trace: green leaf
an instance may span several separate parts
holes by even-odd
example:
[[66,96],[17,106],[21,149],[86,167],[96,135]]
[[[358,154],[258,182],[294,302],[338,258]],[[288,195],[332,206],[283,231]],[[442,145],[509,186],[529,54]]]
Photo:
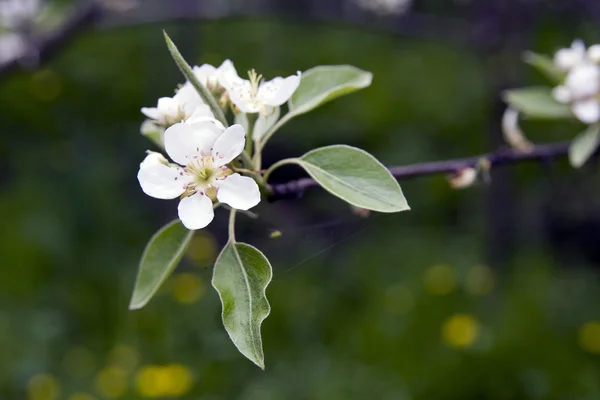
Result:
[[504,92],[504,100],[511,106],[521,112],[525,115],[532,118],[549,119],[564,119],[573,117],[571,110],[568,105],[560,103],[553,98],[550,88],[542,87],[530,87],[528,88],[509,90]]
[[313,179],[317,181],[321,186],[334,195],[355,206],[381,212],[398,212],[410,209],[398,183],[386,167],[371,155],[363,150],[344,145],[334,145],[313,150],[307,153],[300,158],[292,160],[303,167]]
[[569,149],[569,161],[573,167],[578,168],[585,164],[585,163],[594,153],[597,149],[600,142],[600,125],[595,124],[590,126],[584,131],[574,138],[571,143]]
[[219,294],[223,306],[222,317],[225,328],[234,344],[241,353],[264,370],[264,358],[260,328],[263,321],[270,313],[270,306],[265,294],[266,289],[272,278],[272,269],[268,260],[262,252],[248,244],[229,241],[221,252],[215,264],[212,284]]
[[163,127],[156,124],[148,119],[143,122],[141,126],[141,134],[149,139],[159,147],[159,148],[164,149],[163,139],[163,135],[165,131]]
[[566,73],[558,68],[551,58],[547,56],[538,54],[533,52],[526,52],[523,57],[524,61],[535,68],[541,73],[547,77],[552,83],[557,84],[562,83],[566,76]]
[[350,93],[369,86],[372,81],[372,74],[352,66],[346,65],[340,65],[338,66],[317,66],[303,73],[299,87],[292,96],[289,102],[289,112],[295,116],[305,113],[323,104],[343,95]]
[[151,238],[146,247],[142,256],[139,267],[138,274],[129,308],[133,310],[139,309],[146,305],[175,268],[183,255],[193,235],[193,231],[186,229],[179,220],[174,220],[162,228]]
[[163,31],[168,48],[174,60],[185,77],[189,81],[199,94],[203,100],[211,109],[216,119],[217,119],[225,126],[229,126],[224,115],[216,100],[209,90],[199,81],[189,64],[184,59],[174,43],[167,34],[166,31]]

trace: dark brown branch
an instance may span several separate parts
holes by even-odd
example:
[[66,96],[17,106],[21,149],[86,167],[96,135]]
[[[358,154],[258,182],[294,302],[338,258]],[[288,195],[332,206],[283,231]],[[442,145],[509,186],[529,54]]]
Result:
[[[483,159],[487,160],[490,168],[512,164],[524,161],[537,161],[559,157],[566,155],[569,147],[569,142],[560,142],[535,146],[531,152],[525,153],[515,151],[507,148],[503,148],[493,152],[481,155],[458,159],[422,163],[400,166],[389,167],[390,173],[399,180],[405,180],[417,177],[429,175],[446,174],[455,173],[465,168],[474,167]],[[320,186],[312,178],[302,178],[297,180],[281,183],[271,184],[272,193],[268,200],[273,201],[282,199],[300,197],[306,190]]]
[[100,20],[104,13],[104,9],[98,2],[90,1],[83,5],[76,8],[61,27],[55,31],[42,36],[29,38],[28,48],[24,55],[6,62],[0,65],[0,78],[24,66],[30,67],[39,65],[45,62],[60,50],[80,32],[92,24]]

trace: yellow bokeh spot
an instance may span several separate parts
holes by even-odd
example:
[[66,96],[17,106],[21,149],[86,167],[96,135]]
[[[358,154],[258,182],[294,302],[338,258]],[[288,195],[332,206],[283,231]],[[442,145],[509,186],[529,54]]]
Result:
[[63,361],[63,367],[68,374],[74,377],[81,378],[89,376],[93,373],[96,362],[94,354],[88,349],[84,347],[72,347],[65,355]]
[[161,367],[157,366],[146,366],[139,371],[136,377],[136,388],[141,396],[153,398],[162,396],[164,392],[168,390],[168,382],[164,375]]
[[73,394],[69,396],[67,400],[96,400],[96,397],[93,396],[87,393],[79,392],[75,393],[73,393]]
[[592,353],[600,354],[600,322],[596,321],[585,323],[579,330],[578,337],[579,345],[585,350]]
[[192,386],[193,380],[191,372],[189,369],[182,365],[174,364],[175,365],[170,365],[164,368],[165,373],[168,377],[169,381],[168,387],[164,393],[164,395],[170,396],[177,397],[181,396],[188,392]]
[[112,366],[119,367],[127,371],[131,371],[137,367],[138,361],[138,355],[135,349],[131,347],[124,345],[117,345],[112,349],[108,355],[108,364]]
[[465,288],[468,293],[479,296],[487,295],[493,291],[495,284],[495,276],[492,269],[484,265],[481,265],[470,268],[468,271],[465,280]]
[[98,392],[103,396],[109,398],[117,398],[122,396],[127,392],[128,384],[127,373],[124,369],[117,367],[107,367],[99,372],[95,381]]
[[435,295],[445,295],[450,293],[456,288],[456,280],[454,271],[449,265],[436,265],[431,267],[426,271],[423,279],[423,283],[426,291],[430,294]]
[[44,69],[37,71],[32,75],[30,83],[30,91],[40,100],[49,102],[54,100],[59,96],[62,91],[62,83],[59,75],[51,69]]
[[412,308],[414,304],[414,298],[412,293],[410,289],[403,285],[399,284],[390,287],[386,290],[385,295],[385,303],[388,309],[392,312],[400,315],[408,313]]
[[207,232],[196,232],[190,243],[187,252],[188,257],[199,265],[208,267],[212,266],[212,262],[216,259],[218,246],[214,236]]
[[183,273],[175,276],[172,279],[171,285],[173,298],[178,302],[184,304],[191,304],[199,300],[205,294],[205,286],[203,281],[197,275],[190,273]]
[[463,314],[457,314],[445,321],[442,327],[442,339],[445,344],[451,347],[458,348],[466,348],[473,344],[479,335],[479,324],[471,315]]
[[38,374],[29,379],[27,390],[29,400],[55,400],[59,398],[60,392],[60,387],[58,382],[52,375],[46,374]]
[[162,397],[178,397],[183,395],[191,389],[193,382],[192,374],[188,368],[182,365],[175,364],[166,366],[146,366],[139,371],[136,377],[136,387],[139,394],[145,397],[153,398]]

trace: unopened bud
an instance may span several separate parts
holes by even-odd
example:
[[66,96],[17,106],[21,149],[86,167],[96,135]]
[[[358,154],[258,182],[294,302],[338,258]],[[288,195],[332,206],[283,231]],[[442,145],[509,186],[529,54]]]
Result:
[[451,175],[448,179],[450,186],[454,189],[462,189],[467,188],[471,186],[476,182],[477,176],[477,170],[471,167],[467,167],[457,171],[455,174]]

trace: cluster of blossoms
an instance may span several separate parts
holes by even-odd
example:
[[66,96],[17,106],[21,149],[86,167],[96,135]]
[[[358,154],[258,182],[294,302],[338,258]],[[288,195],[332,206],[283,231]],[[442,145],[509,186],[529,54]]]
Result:
[[[235,173],[234,160],[243,153],[247,139],[244,127],[238,123],[227,128],[218,120],[191,83],[187,82],[179,88],[174,96],[159,99],[157,107],[141,109],[142,113],[149,118],[148,122],[161,130],[161,142],[167,154],[176,163],[171,163],[159,153],[151,152],[140,165],[138,179],[143,191],[150,196],[161,199],[181,198],[178,208],[178,215],[184,225],[191,230],[204,228],[213,220],[214,202],[221,202],[235,209],[247,210],[260,203],[260,189],[255,179]],[[286,78],[278,77],[266,82],[255,71],[250,71],[248,80],[240,78],[232,62],[227,60],[217,68],[206,64],[192,69],[198,80],[217,100],[223,111],[231,110],[236,116],[236,121],[243,113],[258,114],[256,124],[279,115],[279,106],[288,101],[300,83],[300,73]]]
[[587,124],[592,124],[600,121],[600,45],[594,45],[586,49],[586,47],[582,41],[576,40],[570,48],[562,49],[557,52],[554,58],[555,65],[565,73],[565,78],[564,83],[553,90],[553,96],[557,101],[570,105],[575,116],[581,121]]

